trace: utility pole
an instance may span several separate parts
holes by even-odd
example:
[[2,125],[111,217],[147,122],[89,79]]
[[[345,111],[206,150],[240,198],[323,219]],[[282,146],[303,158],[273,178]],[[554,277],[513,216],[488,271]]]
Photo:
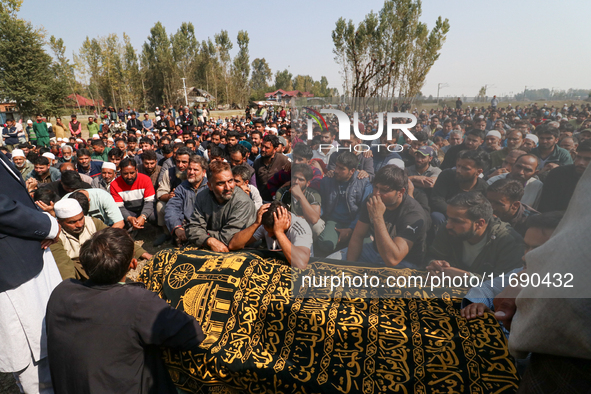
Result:
[[183,80],[183,84],[185,99],[185,104],[188,108],[188,99],[187,95],[186,86],[185,82],[186,78],[180,78]]
[[526,98],[525,94],[526,95],[527,86],[525,86],[523,96],[523,98],[524,102]]
[[449,87],[450,86],[446,83],[438,83],[437,100],[437,106],[439,106],[439,95],[440,89],[447,87]]

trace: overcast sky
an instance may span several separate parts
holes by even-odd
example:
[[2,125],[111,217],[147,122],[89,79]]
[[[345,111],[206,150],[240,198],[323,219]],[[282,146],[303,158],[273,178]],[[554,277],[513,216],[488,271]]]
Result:
[[[379,0],[353,1],[215,1],[206,3],[202,1],[174,2],[148,0],[104,1],[64,0],[58,2],[42,0],[24,0],[19,16],[38,26],[43,26],[48,35],[64,38],[69,57],[79,49],[86,36],[97,37],[115,33],[121,37],[126,32],[139,53],[148,36],[150,28],[158,21],[162,22],[169,34],[176,32],[182,22],[193,22],[199,42],[223,29],[227,30],[235,45],[238,30],[247,30],[250,38],[250,58],[265,57],[273,71],[289,69],[292,74],[310,75],[318,81],[322,75],[327,77],[331,86],[343,91],[338,66],[334,61],[331,33],[338,18],[352,19],[356,24],[371,10],[379,11],[384,3]],[[438,16],[449,19],[451,27],[439,59],[429,73],[422,91],[426,95],[437,95],[437,83],[447,83],[449,87],[442,89],[439,95],[457,95],[476,96],[481,86],[488,85],[488,95],[499,95],[522,92],[525,86],[532,89],[545,88],[564,90],[571,88],[591,89],[589,30],[590,1],[505,0],[487,1],[447,0],[423,0],[422,20],[431,28]]]

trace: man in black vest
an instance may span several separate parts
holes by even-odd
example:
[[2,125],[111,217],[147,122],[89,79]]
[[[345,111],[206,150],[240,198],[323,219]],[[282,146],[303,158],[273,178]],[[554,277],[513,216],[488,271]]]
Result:
[[4,154],[0,153],[0,232],[0,318],[0,372],[12,372],[23,392],[53,393],[47,360],[45,332],[43,323],[47,302],[52,291],[62,280],[51,252],[47,249],[59,236],[59,226],[55,218],[41,211],[35,204],[27,192],[25,184],[18,170]]

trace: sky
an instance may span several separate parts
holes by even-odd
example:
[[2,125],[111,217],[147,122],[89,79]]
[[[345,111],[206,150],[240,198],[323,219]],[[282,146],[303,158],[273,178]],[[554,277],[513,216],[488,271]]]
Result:
[[[357,24],[371,11],[379,12],[384,0],[298,1],[264,1],[166,2],[150,0],[104,1],[64,0],[58,2],[43,0],[24,0],[18,16],[46,29],[46,33],[63,39],[69,56],[80,48],[86,36],[93,38],[115,33],[120,37],[125,32],[139,53],[149,34],[150,28],[160,20],[169,35],[177,31],[182,22],[193,22],[198,41],[212,37],[223,29],[227,30],[234,43],[233,55],[237,52],[236,37],[239,30],[248,30],[250,59],[265,58],[273,71],[288,69],[293,75],[310,75],[316,80],[325,75],[330,85],[342,91],[342,81],[334,57],[331,33],[340,16]],[[488,1],[449,0],[423,0],[421,21],[431,28],[439,15],[450,20],[450,29],[439,59],[428,74],[422,94],[437,96],[438,84],[449,85],[440,90],[440,96],[476,96],[482,86],[488,85],[487,95],[512,95],[527,89],[547,88],[556,90],[591,89],[589,33],[588,17],[591,13],[591,1],[504,0]]]

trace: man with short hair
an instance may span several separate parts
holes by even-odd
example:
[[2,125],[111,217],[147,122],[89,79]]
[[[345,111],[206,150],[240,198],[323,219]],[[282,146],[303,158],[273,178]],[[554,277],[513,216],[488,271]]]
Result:
[[313,254],[312,247],[313,242],[311,229],[305,220],[289,212],[285,204],[278,201],[271,202],[273,203],[263,205],[257,212],[257,218],[253,224],[245,229],[237,233],[232,239],[229,246],[229,250],[239,250],[252,243],[265,238],[267,247],[270,251],[282,251],[290,265],[302,269],[306,268],[310,258]]
[[[522,204],[525,204],[534,208],[537,208],[541,196],[543,184],[536,176],[538,173],[538,164],[539,158],[532,154],[521,154],[511,167],[511,171],[489,178],[487,182],[490,185],[501,179],[506,179],[518,181],[524,188],[524,194],[520,200]],[[519,151],[512,151],[510,154],[505,160],[510,157],[510,155]]]
[[260,197],[260,193],[257,188],[249,183],[251,178],[250,175],[251,173],[249,169],[246,164],[236,166],[232,167],[232,171],[234,178],[235,186],[241,188],[251,199],[255,205],[255,209],[258,210],[263,204],[262,198]]
[[447,201],[451,198],[460,193],[471,191],[486,193],[487,183],[483,179],[479,177],[488,162],[489,155],[485,152],[480,150],[468,150],[460,152],[458,156],[455,169],[446,169],[439,175],[431,192],[430,204],[433,225],[437,227],[445,222],[445,214],[447,211]]
[[120,165],[121,171],[121,175],[112,182],[110,186],[110,192],[126,222],[126,227],[133,232],[144,228],[144,224],[153,213],[154,209],[154,198],[155,192],[150,178],[146,175],[137,173],[137,165],[134,159],[127,158],[122,160]]
[[536,129],[539,141],[538,146],[530,151],[540,158],[539,167],[540,171],[547,163],[556,163],[560,166],[571,165],[573,164],[573,160],[569,152],[564,149],[557,146],[559,131],[555,127],[547,126],[542,126]]
[[165,213],[165,224],[172,234],[176,241],[177,245],[181,246],[187,242],[187,237],[185,227],[189,221],[195,208],[195,199],[198,192],[207,187],[207,178],[205,177],[208,166],[207,162],[203,157],[191,154],[186,172],[187,179],[174,189],[175,195],[167,202]]
[[311,227],[313,235],[317,237],[321,234],[324,229],[325,224],[321,217],[321,205],[322,199],[318,191],[310,187],[313,174],[312,168],[306,164],[294,164],[291,169],[291,185],[280,188],[276,193],[275,200],[280,201],[286,205],[292,213],[299,217],[303,217]]
[[453,129],[449,134],[449,136],[448,140],[449,144],[442,147],[441,150],[444,154],[447,154],[448,150],[452,147],[458,145],[460,145],[463,141],[463,134],[461,130],[457,130]]
[[72,146],[68,144],[66,144],[61,147],[61,151],[62,155],[58,160],[58,163],[72,163],[76,164],[76,158],[73,153],[74,153]]
[[523,185],[517,181],[505,178],[497,180],[488,187],[486,196],[492,206],[494,215],[504,222],[509,223],[523,238],[526,230],[525,222],[531,215],[540,214],[536,210],[529,206],[520,202],[523,197],[524,191]]
[[314,151],[313,158],[317,158],[322,160],[326,165],[328,165],[331,155],[338,151],[335,145],[335,131],[331,129],[323,129],[321,132],[321,141],[319,149]]
[[134,242],[124,230],[107,228],[94,234],[81,248],[79,253],[81,265],[88,274],[90,280],[83,284],[75,280],[64,280],[53,292],[47,306],[47,346],[52,378],[56,393],[122,392],[129,393],[174,393],[176,389],[161,356],[161,347],[165,346],[181,351],[198,351],[198,344],[205,339],[201,329],[195,318],[173,308],[155,294],[134,283],[126,284],[126,277],[129,270],[137,268],[137,261],[134,257]]
[[235,188],[234,178],[229,163],[217,162],[210,163],[207,173],[208,190],[203,189],[196,195],[194,211],[185,229],[189,241],[202,248],[206,247],[217,252],[229,252],[228,245],[236,233],[252,224],[256,219],[256,210],[250,197],[239,188]]
[[[99,219],[86,215],[78,201],[71,197],[60,199],[54,206],[54,211],[62,230],[59,235],[57,243],[53,244],[50,248],[55,260],[63,280],[71,278],[84,281],[89,278],[88,274],[81,265],[79,259],[80,248],[86,241],[92,238],[95,233],[109,227]],[[137,259],[141,258],[148,259],[153,257],[140,247],[135,247],[134,256]]]
[[110,191],[110,185],[117,176],[117,168],[115,164],[110,162],[103,162],[101,171],[101,175],[98,176],[92,179],[92,184],[91,184],[93,188],[98,188],[104,190],[108,192]]
[[131,112],[131,115],[130,113],[131,118],[127,122],[127,129],[128,133],[134,133],[134,134],[138,131],[142,132],[141,131],[143,128],[142,122],[138,119],[136,119],[136,115],[135,112]]
[[47,123],[43,119],[41,115],[36,115],[36,121],[33,125],[33,130],[37,138],[36,143],[37,148],[45,147],[49,147],[50,145],[49,133]]
[[581,177],[591,162],[591,140],[585,140],[579,144],[574,164],[557,167],[549,172],[546,178],[543,186],[539,208],[539,212],[562,211],[566,210],[576,187]]
[[484,140],[484,131],[476,129],[472,129],[466,133],[464,141],[459,145],[454,146],[449,149],[446,154],[443,162],[440,167],[443,170],[452,168],[456,165],[456,161],[458,156],[461,151],[468,150],[479,150]]
[[100,127],[100,125],[96,122],[95,122],[93,117],[89,117],[87,126],[89,134],[89,138],[93,139],[92,138],[99,133]]
[[490,154],[491,163],[491,167],[493,168],[501,166],[504,159],[511,151],[520,149],[523,143],[524,139],[524,133],[517,129],[513,129],[508,131],[506,140],[507,146],[499,150],[495,151]]
[[253,167],[255,171],[257,188],[258,188],[262,199],[266,202],[272,201],[273,197],[267,185],[268,182],[274,174],[284,167],[290,161],[282,154],[277,152],[279,141],[277,136],[268,135],[265,136],[261,145],[261,157],[255,160]]
[[428,260],[427,270],[432,275],[440,275],[444,274],[449,277],[464,276],[482,278],[484,274],[499,275],[521,266],[521,259],[523,255],[523,239],[510,225],[493,216],[493,210],[490,203],[481,193],[473,191],[458,194],[449,200],[447,206],[447,227],[438,232],[428,254]]
[[93,150],[93,152],[91,155],[91,159],[93,160],[105,162],[108,161],[108,154],[111,149],[112,148],[105,147],[105,145],[101,139],[93,139],[91,143],[91,146]]
[[161,167],[157,164],[158,162],[156,152],[152,150],[148,150],[141,154],[141,164],[139,165],[138,172],[145,175],[149,176],[156,191],[158,188],[158,179],[160,179]]
[[78,150],[77,155],[77,169],[79,173],[92,177],[98,176],[101,172],[102,168],[102,163],[98,161],[91,160],[91,154],[89,150],[84,148]]
[[38,184],[48,184],[55,181],[59,180],[61,176],[60,171],[56,168],[50,166],[50,160],[46,157],[42,156],[38,157],[34,164],[34,171],[30,172],[25,180],[32,178],[36,180]]
[[2,130],[2,134],[3,142],[9,152],[13,151],[19,143],[18,136],[18,131],[14,123],[14,119],[6,119],[6,126]]
[[326,177],[321,180],[320,193],[322,200],[322,218],[325,222],[325,228],[317,239],[315,246],[317,256],[324,257],[334,252],[338,245],[346,245],[354,229],[358,216],[359,209],[367,197],[371,194],[372,188],[368,178],[359,179],[357,170],[358,162],[357,156],[351,152],[342,152],[337,159],[333,177]]
[[[406,268],[422,268],[425,249],[426,235],[429,225],[427,214],[420,204],[406,193],[409,181],[407,176],[403,170],[394,165],[388,165],[377,171],[373,184],[373,193],[360,207],[360,214],[347,248],[328,256],[330,258],[356,262],[375,263],[382,264],[389,267]],[[372,236],[373,242],[364,244],[364,239],[368,236]]]

